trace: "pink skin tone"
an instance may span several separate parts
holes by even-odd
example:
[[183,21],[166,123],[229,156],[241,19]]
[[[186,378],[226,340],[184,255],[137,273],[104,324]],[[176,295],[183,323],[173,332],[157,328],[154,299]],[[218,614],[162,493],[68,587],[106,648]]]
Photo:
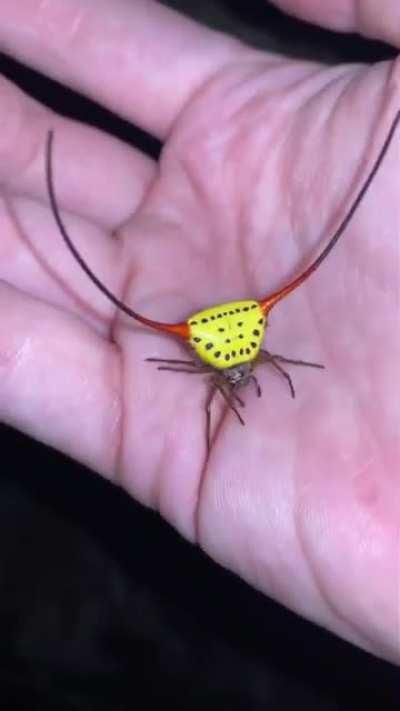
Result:
[[[265,365],[256,370],[264,395],[258,400],[252,387],[244,391],[246,426],[243,428],[219,399],[213,410],[213,439],[210,459],[205,461],[204,408],[207,387],[201,376],[158,372],[146,357],[187,358],[181,342],[147,329],[118,314],[78,268],[64,246],[49,211],[44,178],[44,145],[48,128],[55,130],[54,166],[57,195],[68,230],[94,270],[113,291],[139,312],[160,321],[179,322],[195,310],[230,299],[258,298],[286,283],[318,252],[344,213],[379,149],[400,102],[400,65],[397,61],[368,66],[325,67],[261,53],[196,24],[148,0],[90,0],[2,1],[0,5],[0,47],[20,60],[90,96],[166,142],[159,164],[104,134],[53,114],[1,78],[0,95],[1,258],[0,263],[0,415],[2,420],[69,454],[118,484],[145,505],[156,508],[183,535],[259,589],[308,618],[384,658],[399,662],[399,421],[398,237],[400,228],[399,165],[400,140],[397,135],[382,168],[350,228],[319,271],[271,312],[265,343],[270,352],[324,363],[327,371],[291,368],[298,396],[293,402],[283,381]],[[374,2],[281,0],[278,5],[313,21],[397,42],[393,28],[400,27],[398,0]]]

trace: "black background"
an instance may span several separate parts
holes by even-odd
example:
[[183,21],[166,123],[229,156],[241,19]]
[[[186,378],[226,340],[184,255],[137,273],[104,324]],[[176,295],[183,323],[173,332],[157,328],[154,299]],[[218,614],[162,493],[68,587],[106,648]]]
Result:
[[[135,708],[152,708],[168,699],[175,709],[278,709],[306,707],[310,710],[353,709],[357,703],[387,709],[398,708],[400,684],[397,670],[286,611],[207,559],[200,551],[186,543],[156,515],[140,507],[125,494],[63,456],[2,425],[0,432],[1,457],[0,466],[0,705],[7,711],[15,709],[123,711]],[[321,30],[285,16],[260,0],[207,0],[197,4],[186,0],[164,2],[215,27],[228,31],[257,46],[296,56],[331,61],[373,61],[393,56],[393,50],[382,44]],[[103,109],[0,54],[0,71],[34,96],[64,114],[98,126],[157,156],[159,143]]]

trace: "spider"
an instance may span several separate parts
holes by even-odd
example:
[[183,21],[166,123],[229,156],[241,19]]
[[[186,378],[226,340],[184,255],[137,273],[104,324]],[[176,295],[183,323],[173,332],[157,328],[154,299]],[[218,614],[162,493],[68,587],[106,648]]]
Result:
[[276,304],[300,286],[322,264],[346,229],[373,181],[384,159],[400,121],[400,109],[393,120],[382,147],[370,171],[350,208],[337,229],[317,258],[298,276],[285,286],[259,300],[239,300],[212,306],[189,316],[186,321],[172,324],[155,321],[138,313],[117,298],[95,275],[73,243],[61,218],[55,194],[52,163],[53,131],[48,131],[46,149],[46,179],[51,209],[62,237],[67,247],[81,268],[98,289],[119,309],[140,323],[151,328],[174,336],[186,342],[195,354],[195,358],[186,360],[151,358],[145,360],[158,364],[159,370],[197,374],[206,374],[210,376],[210,388],[206,403],[206,440],[208,453],[210,449],[211,406],[215,393],[219,392],[242,425],[246,424],[239,410],[244,404],[237,391],[241,388],[253,383],[258,398],[263,394],[253,370],[261,363],[269,363],[287,380],[291,395],[295,398],[295,391],[291,377],[283,366],[290,365],[324,368],[321,364],[292,359],[271,353],[262,346],[269,313]]

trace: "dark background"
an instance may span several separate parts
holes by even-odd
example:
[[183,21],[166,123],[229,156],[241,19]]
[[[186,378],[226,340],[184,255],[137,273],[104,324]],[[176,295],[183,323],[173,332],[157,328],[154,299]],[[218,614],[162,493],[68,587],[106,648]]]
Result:
[[[186,543],[156,515],[140,507],[125,494],[63,456],[6,427],[0,427],[0,703],[3,709],[123,711],[137,707],[152,708],[168,699],[175,709],[245,709],[252,711],[306,707],[311,710],[352,709],[359,703],[373,708],[398,709],[400,685],[398,670],[339,640],[281,608],[208,560],[200,551]],[[260,0],[207,0],[197,4],[186,0],[164,2],[213,26],[228,31],[257,46],[296,56],[331,61],[374,61],[394,55],[390,47],[351,36],[341,36],[290,19]],[[160,147],[158,142],[90,102],[0,55],[0,71],[33,95],[64,114],[95,124],[157,156]]]

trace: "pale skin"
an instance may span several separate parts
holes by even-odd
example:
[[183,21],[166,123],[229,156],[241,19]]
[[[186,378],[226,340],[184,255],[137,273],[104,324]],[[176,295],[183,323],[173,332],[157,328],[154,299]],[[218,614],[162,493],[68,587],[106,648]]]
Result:
[[[200,26],[148,0],[54,0],[3,1],[0,5],[0,49],[91,97],[165,142],[160,164],[103,133],[57,116],[0,78],[1,257],[0,262],[0,415],[2,420],[72,456],[124,488],[132,497],[157,510],[187,538],[201,546],[210,556],[286,606],[381,657],[399,662],[399,423],[398,242],[400,222],[398,138],[349,230],[317,273],[272,311],[264,345],[273,353],[325,363],[326,370],[291,368],[297,394],[293,402],[284,382],[266,365],[256,370],[264,394],[260,400],[251,387],[243,391],[245,428],[219,399],[213,410],[213,444],[207,461],[204,435],[207,386],[202,376],[159,372],[145,357],[189,358],[181,342],[139,326],[117,312],[82,274],[62,242],[49,209],[44,176],[44,147],[47,130],[54,128],[54,169],[57,195],[69,232],[94,270],[117,295],[144,315],[166,322],[183,321],[191,312],[230,299],[259,298],[284,284],[308,262],[332,232],[377,153],[400,102],[400,64],[396,61],[370,66],[323,67],[261,53]],[[400,46],[400,8],[397,0],[375,2],[280,0],[279,6],[327,26],[358,31]]]

